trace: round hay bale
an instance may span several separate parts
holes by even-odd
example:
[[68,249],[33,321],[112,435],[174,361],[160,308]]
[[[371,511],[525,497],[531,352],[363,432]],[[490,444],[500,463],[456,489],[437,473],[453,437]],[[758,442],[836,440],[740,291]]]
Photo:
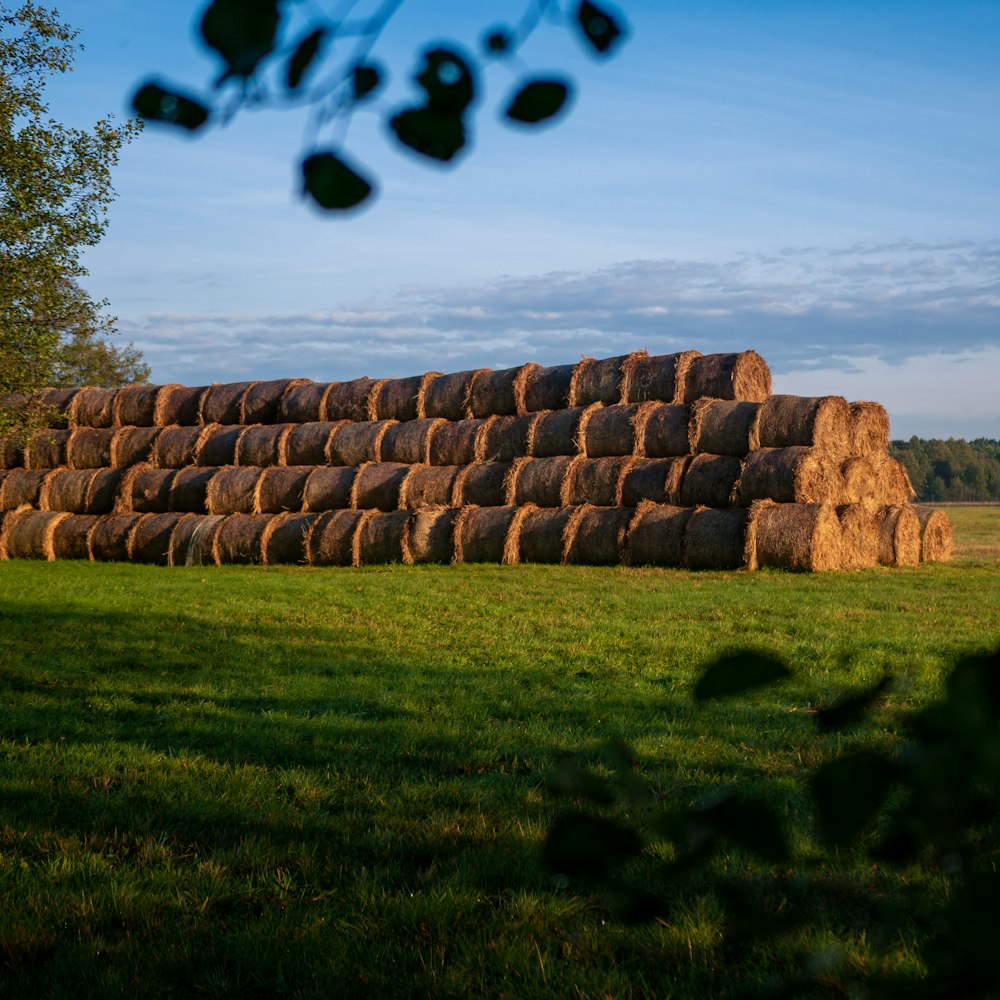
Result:
[[525,412],[566,409],[569,405],[570,392],[576,368],[575,364],[542,368],[536,368],[528,372],[524,381],[523,397]]
[[156,441],[162,429],[155,427],[121,427],[114,431],[110,448],[110,463],[113,467],[126,468],[141,462],[149,462],[152,458]]
[[741,459],[733,456],[697,454],[688,462],[684,471],[680,491],[680,501],[683,506],[727,507],[732,504],[735,490],[741,474]]
[[398,507],[410,510],[416,510],[427,507],[445,507],[451,505],[456,480],[463,468],[455,466],[434,466],[417,464],[402,467],[408,469],[399,492]]
[[592,458],[578,457],[571,462],[565,473],[560,498],[560,506],[591,505],[609,507],[619,503],[622,478],[635,460],[629,457],[612,457]]
[[354,565],[358,566],[404,562],[407,530],[411,515],[409,511],[398,511],[388,512],[373,510],[365,510],[354,538]]
[[210,480],[206,492],[206,505],[210,514],[227,515],[236,513],[251,514],[255,511],[257,485],[263,470],[256,467],[232,467],[220,469]]
[[324,400],[333,383],[302,380],[296,384],[292,384],[281,398],[277,420],[281,422],[298,424],[324,422]]
[[656,459],[634,458],[624,467],[618,489],[617,504],[621,506],[636,508],[645,502],[664,504],[675,502],[679,495],[686,463],[685,459]]
[[293,467],[276,467],[264,469],[257,483],[256,490],[255,513],[281,514],[287,512],[298,512],[302,510],[304,497],[305,485],[314,468],[294,465]]
[[509,504],[519,506],[530,503],[542,507],[560,507],[564,480],[575,458],[568,456],[558,456],[547,458],[522,458],[512,464],[506,483],[506,496]]
[[155,423],[157,399],[162,387],[145,383],[134,383],[123,387],[116,394],[113,409],[113,425],[118,426],[131,426],[152,427]]
[[170,538],[169,555],[169,566],[203,566],[215,564],[214,549],[215,536],[225,519],[222,515],[203,516],[195,514],[188,514],[177,523]]
[[640,566],[646,565],[678,568],[684,564],[684,540],[688,522],[693,512],[692,508],[657,503],[645,500],[637,506],[629,526],[626,543],[625,560],[629,565]]
[[411,421],[423,416],[422,407],[425,386],[442,373],[430,372],[423,375],[381,381],[371,400],[372,405],[371,420],[391,419],[401,421]]
[[[48,420],[50,428],[64,429],[69,426],[70,412],[73,398],[79,391],[79,387],[70,387],[66,388],[48,388],[41,390],[37,397],[40,406],[48,411]],[[4,408],[1,401],[0,408]]]
[[626,367],[632,358],[646,352],[637,352],[632,354],[604,359],[585,358],[576,366],[570,390],[569,405],[573,407],[583,407],[596,403],[601,403],[608,406],[621,403]]
[[683,401],[691,403],[702,397],[757,402],[765,401],[770,396],[772,383],[770,369],[762,357],[753,350],[736,353],[703,355],[693,358],[685,371]]
[[[153,444],[152,453],[152,460],[159,468],[179,468],[194,464],[203,440],[203,433],[207,429],[199,426],[172,426],[163,428]],[[71,459],[73,455],[73,442],[71,442]]]
[[434,428],[444,422],[439,419],[417,419],[393,424],[388,427],[380,442],[379,457],[381,461],[402,463],[414,465],[424,463],[427,457],[428,439]]
[[818,447],[841,459],[849,456],[852,450],[853,430],[849,407],[845,399],[838,396],[816,397],[804,397],[789,395],[776,395],[765,400],[759,408],[750,443],[756,448],[782,448],[795,446]]
[[642,403],[650,400],[671,403],[683,401],[685,375],[693,359],[701,356],[699,351],[688,351],[667,355],[650,356],[644,352],[633,352],[623,366],[622,403]]
[[477,508],[468,505],[459,509],[454,526],[454,563],[503,563],[508,531],[518,509],[511,506]]
[[322,514],[314,524],[306,540],[308,563],[313,566],[352,566],[354,558],[354,539],[365,512],[357,510],[337,510]]
[[350,507],[354,480],[357,474],[357,468],[350,466],[316,467],[308,477],[304,486],[302,510],[306,512],[322,512],[342,509]]
[[129,558],[129,542],[131,533],[143,515],[139,513],[130,512],[110,514],[98,517],[88,535],[89,559],[97,561],[117,561],[126,562]]
[[843,568],[842,533],[841,523],[832,504],[820,503],[778,503],[768,500],[760,500],[752,504],[747,532],[746,550],[747,564],[750,569],[766,567],[805,572],[838,570]]
[[115,400],[119,390],[114,388],[83,387],[73,396],[69,408],[70,423],[80,427],[99,428],[109,428],[113,425]]
[[203,420],[201,405],[203,397],[208,390],[206,386],[191,387],[173,384],[169,384],[161,387],[157,395],[154,411],[154,422],[156,426],[163,427],[175,425],[188,426],[208,422]]
[[581,420],[586,410],[583,406],[568,409],[556,410],[539,413],[531,426],[530,455],[537,458],[577,454]]
[[395,425],[396,421],[361,421],[340,423],[334,431],[328,443],[328,461],[332,465],[360,466],[368,462],[379,461],[381,441],[390,428]]
[[330,438],[339,423],[313,421],[305,423],[288,425],[290,429],[282,441],[283,452],[280,456],[282,464],[290,466],[313,466],[326,464]]
[[651,401],[639,405],[633,421],[636,453],[651,458],[665,458],[686,456],[690,450],[689,427],[690,407],[685,404],[676,404]]
[[921,561],[948,561],[952,558],[953,538],[953,531],[951,523],[944,511],[928,507],[918,506],[914,508],[919,522],[921,535],[920,554]]
[[283,456],[283,442],[293,425],[287,424],[248,426],[236,441],[236,464],[240,466],[251,466],[260,468],[279,465]]
[[853,502],[836,507],[841,529],[841,547],[842,569],[851,571],[872,568],[878,564],[879,544],[879,533],[873,513],[866,504]]
[[403,483],[412,467],[401,463],[382,463],[374,462],[363,465],[359,468],[352,487],[351,506],[360,509],[375,509],[383,511],[394,511],[400,507],[400,494]]
[[87,426],[79,426],[72,430],[66,445],[66,465],[75,469],[107,467],[111,465],[111,445],[115,431],[109,428],[98,429]]
[[438,423],[429,435],[427,454],[428,465],[459,466],[476,462],[476,437],[484,423],[482,417],[457,421]]
[[618,506],[597,506],[585,504],[576,509],[567,525],[564,549],[564,562],[571,564],[608,566],[621,564],[625,560],[628,529],[635,510]]
[[879,535],[879,564],[894,567],[918,565],[920,560],[921,539],[920,522],[914,508],[908,505],[893,505],[877,507],[874,515]]
[[22,468],[15,468],[8,471],[0,486],[0,509],[7,510],[14,510],[25,505],[38,508],[41,489],[49,470],[30,470]]
[[23,559],[52,560],[56,558],[53,545],[53,536],[57,525],[71,515],[64,512],[56,512],[29,510],[20,510],[8,515],[3,524],[3,559]]
[[458,507],[470,504],[478,507],[503,506],[506,502],[506,480],[511,468],[511,462],[480,462],[461,468],[454,482],[451,504]]
[[130,534],[128,544],[129,561],[165,566],[169,564],[171,537],[177,525],[186,515],[182,513],[149,513],[140,518]]
[[693,405],[690,420],[690,450],[694,452],[741,457],[753,449],[751,443],[760,403],[702,398]]
[[539,414],[527,414],[522,416],[500,415],[485,418],[476,438],[476,459],[481,462],[510,462],[529,454],[535,425],[539,418]]
[[412,513],[408,525],[404,549],[405,562],[409,564],[448,563],[452,561],[454,549],[454,532],[455,522],[459,512],[456,508],[434,507],[425,507]]
[[177,470],[154,468],[146,464],[134,467],[126,473],[122,482],[118,507],[119,511],[131,511],[139,513],[165,513],[170,511],[170,492]]
[[201,396],[199,421],[205,424],[214,423],[231,425],[244,423],[242,403],[245,395],[258,382],[252,381],[234,383],[214,384],[208,387]]
[[260,424],[272,424],[278,421],[283,397],[291,388],[308,382],[308,380],[287,378],[258,382],[252,385],[245,394],[242,401],[241,422],[247,425]]
[[639,409],[638,405],[630,404],[603,407],[597,404],[589,410],[581,431],[583,445],[580,452],[592,458],[611,456],[630,456],[636,451],[636,431],[635,424]]
[[249,429],[241,425],[228,425],[212,424],[206,426],[200,440],[195,460],[197,465],[207,467],[221,467],[235,464],[239,439]]
[[875,489],[874,498],[875,504],[882,506],[898,506],[908,504],[915,495],[908,473],[902,463],[895,459],[886,456],[872,457],[875,468]]
[[741,568],[745,563],[746,534],[748,511],[744,508],[722,508],[694,507],[685,527],[682,566],[689,569],[726,570]]
[[215,533],[213,547],[213,554],[216,565],[257,565],[263,563],[263,536],[272,519],[272,515],[233,513],[224,518]]
[[477,369],[448,374],[442,374],[429,380],[424,388],[419,416],[445,419],[455,421],[475,416],[471,411],[470,402],[470,391],[476,377],[483,373],[489,373],[490,369]]
[[877,489],[875,467],[872,461],[867,457],[859,455],[846,459],[841,466],[841,478],[843,485],[842,497],[840,502],[845,505],[876,502]]
[[125,469],[112,468],[97,470],[90,482],[87,498],[87,513],[98,515],[114,512],[118,507],[121,487],[127,473]]
[[849,404],[851,423],[852,454],[864,456],[883,456],[890,446],[890,422],[888,414],[880,403],[868,401],[856,401]]
[[24,466],[24,459],[23,450],[14,434],[0,436],[0,469],[12,469]]
[[72,515],[57,523],[52,538],[52,549],[56,560],[67,559],[90,560],[90,552],[88,544],[88,535],[99,518],[94,515]]
[[518,520],[518,530],[516,535],[517,555],[516,563],[559,563],[563,562],[564,544],[567,526],[575,508],[541,508],[527,505]]
[[369,420],[369,395],[376,382],[370,378],[365,377],[345,382],[336,382],[331,385],[325,397],[320,420],[330,422],[345,420],[358,422]]
[[92,479],[97,475],[98,470],[81,470],[55,469],[46,476],[39,491],[38,506],[41,510],[82,514],[88,513],[88,495]]
[[56,468],[67,464],[68,443],[72,432],[67,429],[41,429],[34,432],[29,439],[23,453],[23,465],[27,468],[36,470]]
[[506,416],[524,414],[528,412],[525,397],[526,385],[529,379],[541,367],[533,362],[521,366],[500,371],[482,370],[475,375],[467,394],[467,405],[472,417]]
[[220,470],[216,467],[189,466],[178,470],[171,484],[168,507],[169,511],[200,514],[205,515],[208,511],[208,490],[210,482]]
[[262,548],[265,565],[284,564],[288,565],[305,564],[307,560],[307,539],[313,527],[321,515],[288,512],[273,517],[263,537]]
[[801,446],[780,448],[764,448],[751,452],[743,461],[734,496],[737,504],[748,507],[755,500],[769,499],[781,503],[839,503],[845,491],[839,464],[835,457],[821,449]]

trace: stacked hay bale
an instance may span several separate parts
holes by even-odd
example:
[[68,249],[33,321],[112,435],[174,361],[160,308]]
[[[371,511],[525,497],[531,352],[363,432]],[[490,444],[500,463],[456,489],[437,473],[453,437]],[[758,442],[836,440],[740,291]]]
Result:
[[903,467],[888,457],[889,421],[879,404],[772,394],[769,368],[756,352],[704,355],[691,351],[653,357],[644,352],[547,368],[531,363],[516,368],[327,383],[290,379],[193,387],[134,385],[119,389],[50,390],[24,404],[45,405],[56,417],[23,448],[0,446],[0,558],[126,559],[164,564],[285,563],[352,565],[385,562],[550,562],[651,565],[715,569],[775,567],[797,570],[854,569],[949,557],[950,528],[942,514],[917,513]]

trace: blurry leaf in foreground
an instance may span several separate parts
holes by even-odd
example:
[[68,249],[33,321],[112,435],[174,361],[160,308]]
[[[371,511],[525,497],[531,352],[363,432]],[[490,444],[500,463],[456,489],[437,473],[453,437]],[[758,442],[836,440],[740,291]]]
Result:
[[791,677],[791,670],[781,661],[768,655],[746,650],[725,654],[709,665],[695,684],[694,693],[695,699],[701,701],[741,694]]
[[359,63],[352,68],[352,87],[354,100],[358,102],[373,94],[379,87],[383,80],[383,73],[378,66],[373,63]]
[[542,848],[542,863],[549,872],[571,876],[583,875],[598,878],[604,877],[611,868],[637,856],[642,848],[641,840],[635,832],[602,818],[580,814],[571,814],[558,817],[551,826]]
[[372,185],[334,154],[329,152],[310,155],[302,164],[304,189],[320,207],[329,210],[346,210],[358,206],[372,194]]
[[473,102],[476,92],[476,83],[471,67],[456,50],[445,48],[434,48],[423,53],[424,64],[414,79],[427,95],[426,107],[436,111],[460,114]]
[[870,707],[891,685],[891,679],[887,675],[874,685],[854,694],[842,696],[826,706],[817,710],[815,716],[819,729],[824,732],[838,731],[861,719]]
[[148,82],[137,91],[133,98],[133,109],[144,119],[181,127],[191,131],[197,130],[207,122],[209,115],[208,109],[201,103],[178,92],[167,89],[154,82]]
[[614,800],[614,796],[607,781],[599,776],[580,766],[573,760],[567,759],[558,763],[547,778],[548,790],[554,794],[583,799],[599,805],[610,805]]
[[577,21],[588,43],[600,55],[607,55],[618,40],[623,34],[623,29],[608,11],[587,0],[583,0],[580,4],[577,11]]
[[570,93],[569,86],[564,81],[549,79],[531,80],[520,88],[509,103],[505,113],[507,119],[521,124],[534,125],[547,121],[557,115],[565,106]]
[[287,73],[287,82],[290,89],[296,89],[300,86],[305,74],[317,56],[326,33],[324,29],[318,28],[307,35],[298,45],[289,61]]
[[466,143],[465,129],[460,114],[435,111],[428,108],[414,108],[402,112],[391,118],[390,125],[399,142],[421,155],[443,162],[449,162],[462,150]]
[[812,789],[818,818],[824,834],[829,841],[836,845],[846,845],[855,840],[874,818],[883,804],[898,773],[896,765],[886,757],[873,751],[865,750],[832,759],[817,770],[812,781]]
[[786,835],[774,811],[767,804],[735,794],[716,800],[704,807],[689,810],[686,816],[689,833],[695,842],[691,845],[695,847],[708,838],[719,838],[756,855],[765,861],[776,863],[788,859],[789,851]]
[[206,45],[216,51],[228,66],[220,82],[231,76],[247,77],[252,75],[260,61],[274,49],[279,21],[278,0],[213,0],[203,15],[200,25],[201,35]]

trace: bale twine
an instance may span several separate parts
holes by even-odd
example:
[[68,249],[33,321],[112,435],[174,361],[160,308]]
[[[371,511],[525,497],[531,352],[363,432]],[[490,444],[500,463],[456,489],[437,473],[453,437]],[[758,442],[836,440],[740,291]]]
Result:
[[88,535],[88,543],[89,559],[97,561],[129,561],[129,541],[131,533],[143,515],[139,513],[128,512],[111,514],[98,517]]
[[409,511],[389,511],[365,510],[354,537],[354,566],[361,566],[375,564],[400,563],[404,562],[407,528],[411,516]]
[[177,471],[171,485],[168,506],[169,511],[202,514],[208,513],[207,501],[209,484],[220,469],[212,467],[188,466]]
[[629,525],[634,515],[634,509],[617,506],[597,506],[585,504],[575,510],[565,530],[563,562],[571,564],[607,566],[621,564],[625,559],[627,538]]
[[293,425],[287,424],[248,426],[236,441],[236,464],[242,466],[252,466],[261,468],[280,464],[283,456],[283,442]]
[[508,504],[516,506],[530,503],[542,507],[560,507],[564,480],[574,458],[570,456],[558,456],[547,458],[526,458],[515,461],[512,465],[506,478],[505,489]]
[[201,423],[238,424],[243,423],[242,414],[242,406],[243,398],[250,389],[257,384],[254,380],[236,383],[214,384],[208,387],[201,396],[199,419]]
[[360,467],[353,483],[351,498],[351,506],[358,509],[375,509],[383,511],[393,511],[400,507],[400,494],[402,485],[412,466],[400,463],[386,463],[372,462]]
[[683,401],[691,403],[702,397],[757,402],[767,400],[771,393],[771,375],[768,365],[761,356],[753,350],[736,353],[703,355],[693,358],[685,372]]
[[111,463],[111,445],[115,431],[109,428],[98,429],[87,426],[78,426],[71,431],[66,446],[66,465],[75,469],[108,467]]
[[874,515],[868,504],[853,502],[836,507],[841,529],[841,546],[842,568],[846,570],[857,570],[871,568],[878,564],[879,544],[879,534]]
[[[573,407],[586,406],[596,403],[611,405],[622,402],[625,371],[626,366],[635,355],[628,355],[599,360],[586,357],[576,366],[570,390],[569,405]],[[646,352],[635,352],[642,355]]]
[[468,504],[482,507],[501,506],[506,503],[506,480],[511,468],[511,462],[491,462],[473,464],[462,467],[455,479],[451,502],[453,506],[458,507]]
[[94,525],[98,521],[98,517],[94,515],[72,515],[57,523],[53,533],[52,546],[55,559],[65,559],[90,560],[90,551],[88,545],[88,536]]
[[279,514],[287,512],[299,512],[303,508],[305,485],[314,468],[302,466],[276,467],[264,469],[256,485],[255,513]]
[[40,492],[48,472],[44,470],[30,470],[22,468],[15,468],[8,471],[0,486],[0,509],[7,510],[14,510],[25,505],[38,508]]
[[69,417],[72,424],[82,427],[99,428],[109,428],[113,425],[115,399],[119,390],[114,388],[83,387],[72,398],[69,407]]
[[70,387],[66,388],[48,388],[41,390],[37,397],[42,408],[49,410],[49,426],[53,428],[64,429],[69,426],[69,416],[72,400],[79,391],[79,387]]
[[570,393],[576,365],[571,364],[544,368],[536,368],[527,373],[524,383],[523,394],[523,404],[526,412],[563,409],[569,406]]
[[117,507],[121,489],[127,470],[123,469],[112,468],[97,470],[90,482],[87,498],[87,513],[98,515],[113,512]]
[[885,506],[896,506],[908,504],[916,496],[908,474],[902,463],[885,455],[871,458],[875,467],[875,486],[874,497],[876,505]]
[[695,452],[742,457],[756,446],[754,432],[760,403],[702,398],[693,405],[689,425],[690,451]]
[[128,556],[130,561],[165,566],[170,563],[170,553],[171,537],[177,525],[186,515],[182,513],[150,513],[141,517],[130,534],[128,542]]
[[174,425],[191,426],[202,422],[202,399],[209,388],[205,386],[190,387],[173,384],[161,386],[157,396],[154,412],[154,423],[161,427]]
[[745,562],[747,512],[745,508],[722,508],[694,507],[685,527],[682,566],[689,569],[727,570],[741,568]]
[[327,451],[329,464],[334,465],[360,466],[368,462],[379,461],[381,441],[391,426],[395,425],[394,421],[362,421],[358,422],[345,422],[338,425],[330,437]]
[[440,372],[429,372],[423,375],[394,379],[389,379],[379,383],[377,390],[372,394],[370,419],[391,419],[401,421],[411,421],[424,416],[423,407],[423,399],[427,385],[439,376]]
[[473,418],[463,420],[437,423],[429,435],[427,451],[427,462],[434,465],[457,466],[468,464],[476,461],[476,437],[484,423],[483,418]]
[[324,399],[320,420],[330,422],[342,420],[357,421],[369,421],[368,401],[371,390],[376,383],[372,379],[364,377],[346,382],[336,382],[331,385]]
[[88,496],[91,482],[99,470],[80,470],[58,469],[49,473],[45,478],[39,491],[38,507],[42,510],[80,514],[88,513]]
[[953,538],[953,531],[951,523],[944,511],[917,505],[914,509],[920,525],[920,561],[948,561],[952,558]]
[[584,504],[599,506],[614,506],[620,502],[621,484],[622,478],[635,459],[628,457],[612,457],[592,458],[578,457],[571,462],[564,475],[560,498],[560,506],[574,506]]
[[281,399],[277,421],[298,424],[324,422],[324,400],[333,383],[304,381],[291,385]]
[[807,397],[788,395],[775,395],[761,403],[750,443],[756,448],[781,448],[794,446],[819,447],[840,459],[851,455],[853,433],[849,407],[845,399],[839,396]]
[[354,557],[354,538],[361,520],[365,512],[357,510],[335,510],[320,515],[306,539],[307,559],[311,566],[352,566]]
[[801,446],[779,448],[763,448],[752,452],[744,459],[734,495],[736,504],[748,507],[753,501],[767,499],[782,503],[840,503],[844,490],[839,464],[826,450]]
[[628,529],[625,554],[625,560],[629,565],[640,566],[646,565],[678,568],[684,563],[684,540],[688,522],[693,512],[692,508],[643,501],[636,508]]
[[593,458],[609,456],[631,456],[636,450],[636,432],[635,423],[639,408],[636,404],[623,404],[604,407],[596,403],[581,421],[581,453]]
[[262,542],[262,549],[265,565],[289,564],[305,564],[307,560],[307,541],[309,534],[320,515],[288,512],[274,516],[265,530]]
[[402,467],[408,470],[399,490],[398,507],[410,510],[416,510],[427,507],[443,507],[451,505],[456,480],[463,469],[473,467],[439,466],[416,464]]
[[[562,563],[566,530],[575,508],[543,508],[526,505],[516,523],[516,532],[512,531],[511,549],[505,552],[505,562],[534,563]],[[511,558],[514,545],[516,545],[516,559]]]
[[180,468],[195,463],[204,434],[209,429],[198,426],[173,426],[163,428],[152,446],[152,462],[161,468]]
[[528,414],[520,416],[498,415],[485,418],[476,438],[476,452],[477,462],[509,462],[529,454],[535,426],[539,418],[539,414]]
[[216,565],[238,564],[243,565],[255,565],[263,563],[263,535],[271,520],[271,515],[235,513],[225,516],[215,533],[213,544],[213,554]]
[[215,536],[225,518],[221,515],[202,516],[195,514],[188,514],[177,523],[171,536],[169,550],[169,566],[203,566],[215,564],[214,551]]
[[920,522],[914,508],[908,505],[894,505],[878,507],[874,514],[879,535],[879,564],[894,567],[918,565],[920,560]]
[[741,459],[733,456],[699,454],[692,457],[685,467],[680,488],[680,503],[684,506],[728,507],[732,504],[735,490],[741,474]]
[[512,506],[490,507],[480,508],[468,506],[459,509],[454,526],[454,563],[500,563],[504,561],[504,551],[509,529],[518,509]]
[[219,470],[210,480],[206,492],[206,506],[209,514],[227,515],[237,513],[253,514],[255,508],[257,484],[264,470],[254,467],[230,467]]
[[4,521],[2,534],[3,558],[10,559],[35,559],[54,560],[56,557],[53,545],[53,535],[59,523],[72,516],[68,513],[30,510],[26,509],[8,514]]
[[871,459],[861,455],[846,459],[841,465],[841,478],[843,486],[842,497],[840,502],[845,505],[864,503],[875,504],[876,500],[877,488],[875,466]]
[[468,410],[472,417],[506,416],[524,414],[528,412],[525,396],[527,382],[540,366],[532,362],[518,367],[499,371],[482,370],[476,374],[468,390],[466,400]]
[[573,455],[577,453],[581,420],[586,410],[583,406],[566,409],[540,412],[530,426],[530,455],[534,457],[549,457],[565,455]]
[[633,421],[636,453],[651,458],[667,458],[686,456],[690,450],[689,429],[690,407],[685,404],[677,404],[651,401],[639,405]]
[[150,427],[155,424],[157,399],[162,386],[140,383],[135,383],[121,388],[116,395],[113,407],[113,425],[118,426],[131,426]]
[[885,454],[890,444],[890,422],[888,414],[880,403],[868,401],[856,401],[849,404],[851,423],[852,453],[865,456],[879,456]]
[[353,483],[357,473],[357,468],[348,466],[316,467],[308,477],[304,486],[302,508],[304,512],[324,512],[350,507]]
[[404,547],[404,559],[407,564],[450,563],[453,557],[455,522],[459,512],[457,508],[435,507],[425,507],[413,512],[409,520]]
[[155,468],[147,464],[140,464],[126,471],[122,480],[116,509],[120,512],[155,513],[165,513],[170,511],[170,492],[177,470]]
[[701,356],[699,351],[688,351],[668,355],[650,356],[644,352],[634,352],[623,365],[622,403],[640,403],[650,400],[672,403],[684,401],[684,386],[686,374],[693,359]]
[[626,507],[636,508],[646,501],[662,504],[677,502],[683,481],[683,474],[687,462],[683,459],[657,459],[633,458],[623,469],[618,488],[617,504]]
[[442,422],[438,419],[418,419],[390,425],[381,440],[379,451],[379,460],[389,462],[397,462],[415,465],[426,462],[429,436],[437,425]]
[[151,461],[156,441],[161,431],[161,427],[123,427],[116,429],[111,440],[110,453],[110,464],[115,467],[126,468],[137,463]]
[[470,390],[477,376],[489,373],[490,369],[478,369],[440,375],[428,381],[423,391],[419,416],[431,418],[437,417],[454,421],[475,416],[471,411],[470,400]]
[[248,425],[257,424],[272,424],[278,421],[283,396],[293,387],[307,383],[307,379],[283,379],[257,382],[250,387],[242,399],[241,422]]
[[755,501],[750,510],[750,520],[746,535],[746,562],[749,569],[766,567],[805,572],[838,570],[843,567],[841,524],[833,504],[817,503],[778,503],[768,500]]
[[205,426],[199,442],[195,461],[199,466],[217,467],[235,464],[239,438],[248,428],[238,425],[229,425],[211,424]]
[[37,470],[54,468],[67,464],[67,455],[68,443],[72,432],[67,429],[40,429],[32,434],[23,452],[23,465],[28,468]]

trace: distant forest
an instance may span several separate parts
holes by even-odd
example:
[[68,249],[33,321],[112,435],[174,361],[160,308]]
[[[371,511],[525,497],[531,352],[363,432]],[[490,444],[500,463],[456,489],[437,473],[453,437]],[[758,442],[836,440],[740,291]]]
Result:
[[890,454],[905,465],[919,501],[987,501],[1000,502],[1000,441],[983,438],[976,439],[970,442],[963,439],[925,440],[914,436],[907,441],[896,440],[891,443]]

